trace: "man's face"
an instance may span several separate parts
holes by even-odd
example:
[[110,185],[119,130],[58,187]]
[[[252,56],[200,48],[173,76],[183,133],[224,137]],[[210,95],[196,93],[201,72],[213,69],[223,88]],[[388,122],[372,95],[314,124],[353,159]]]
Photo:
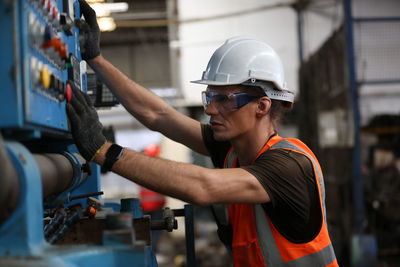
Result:
[[234,139],[247,134],[251,134],[251,130],[254,126],[255,120],[254,112],[257,105],[257,101],[254,101],[259,97],[252,97],[243,92],[241,87],[236,85],[232,85],[228,86],[208,86],[207,91],[203,93],[203,102],[205,109],[205,113],[210,116],[210,124],[214,134],[214,138],[219,141],[226,141]]

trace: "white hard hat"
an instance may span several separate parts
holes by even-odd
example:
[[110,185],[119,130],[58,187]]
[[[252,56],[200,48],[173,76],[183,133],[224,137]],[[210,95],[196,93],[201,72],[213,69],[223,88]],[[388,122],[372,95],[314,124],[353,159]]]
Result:
[[[268,45],[261,41],[247,37],[235,37],[229,39],[215,51],[210,60],[205,71],[203,73],[201,80],[191,81],[195,83],[220,86],[225,85],[234,85],[239,84],[262,87],[267,95],[272,99],[282,100],[293,103],[294,99],[294,93],[286,89],[286,84],[284,80],[284,73],[283,66],[279,57],[275,51]],[[268,87],[266,82],[271,82],[275,88]]]

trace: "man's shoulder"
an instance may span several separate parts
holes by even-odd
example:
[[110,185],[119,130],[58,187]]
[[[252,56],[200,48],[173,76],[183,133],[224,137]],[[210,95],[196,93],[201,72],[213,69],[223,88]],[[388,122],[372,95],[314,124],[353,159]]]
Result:
[[296,168],[308,169],[312,168],[312,163],[308,157],[305,154],[298,151],[287,148],[274,148],[266,151],[260,155],[256,162],[265,162],[273,164],[275,163],[279,165],[283,165],[288,167],[288,168],[292,167],[298,169]]

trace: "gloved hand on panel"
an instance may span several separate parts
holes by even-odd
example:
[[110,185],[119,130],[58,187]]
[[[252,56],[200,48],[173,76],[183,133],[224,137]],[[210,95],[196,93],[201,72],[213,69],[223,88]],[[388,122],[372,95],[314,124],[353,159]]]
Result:
[[85,60],[89,60],[94,58],[100,55],[100,30],[96,18],[96,12],[83,0],[79,0],[80,8],[81,12],[84,17],[86,22],[80,20],[77,25],[86,38],[83,41],[83,45],[82,58]]
[[70,103],[67,104],[67,112],[70,122],[72,134],[76,145],[79,151],[84,158],[89,161],[93,160],[94,157],[99,149],[105,144],[106,140],[102,132],[103,127],[99,120],[98,115],[88,95],[73,87],[73,95]]

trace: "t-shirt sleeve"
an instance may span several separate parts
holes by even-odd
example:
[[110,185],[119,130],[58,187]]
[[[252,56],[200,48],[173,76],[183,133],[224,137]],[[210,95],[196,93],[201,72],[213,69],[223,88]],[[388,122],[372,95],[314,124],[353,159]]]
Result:
[[308,239],[318,231],[321,220],[320,217],[319,195],[315,180],[314,173],[311,161],[304,155],[291,150],[281,149],[271,149],[262,154],[252,165],[242,167],[255,176],[270,196],[271,202],[264,205],[268,214],[280,232],[290,240],[297,242],[301,242]]
[[254,175],[264,187],[271,199],[272,203],[275,207],[278,201],[283,201],[291,205],[300,205],[293,202],[293,198],[298,200],[297,202],[302,202],[303,197],[301,197],[307,190],[306,181],[304,178],[304,166],[299,166],[299,164],[293,157],[293,152],[289,150],[279,149],[271,150],[264,153],[251,165],[242,167]]
[[202,124],[201,126],[202,130],[203,140],[206,147],[211,157],[211,159],[215,167],[219,168],[223,168],[223,164],[225,159],[225,157],[228,151],[231,146],[229,142],[224,142],[216,141],[213,136],[213,132],[210,125],[206,124]]

